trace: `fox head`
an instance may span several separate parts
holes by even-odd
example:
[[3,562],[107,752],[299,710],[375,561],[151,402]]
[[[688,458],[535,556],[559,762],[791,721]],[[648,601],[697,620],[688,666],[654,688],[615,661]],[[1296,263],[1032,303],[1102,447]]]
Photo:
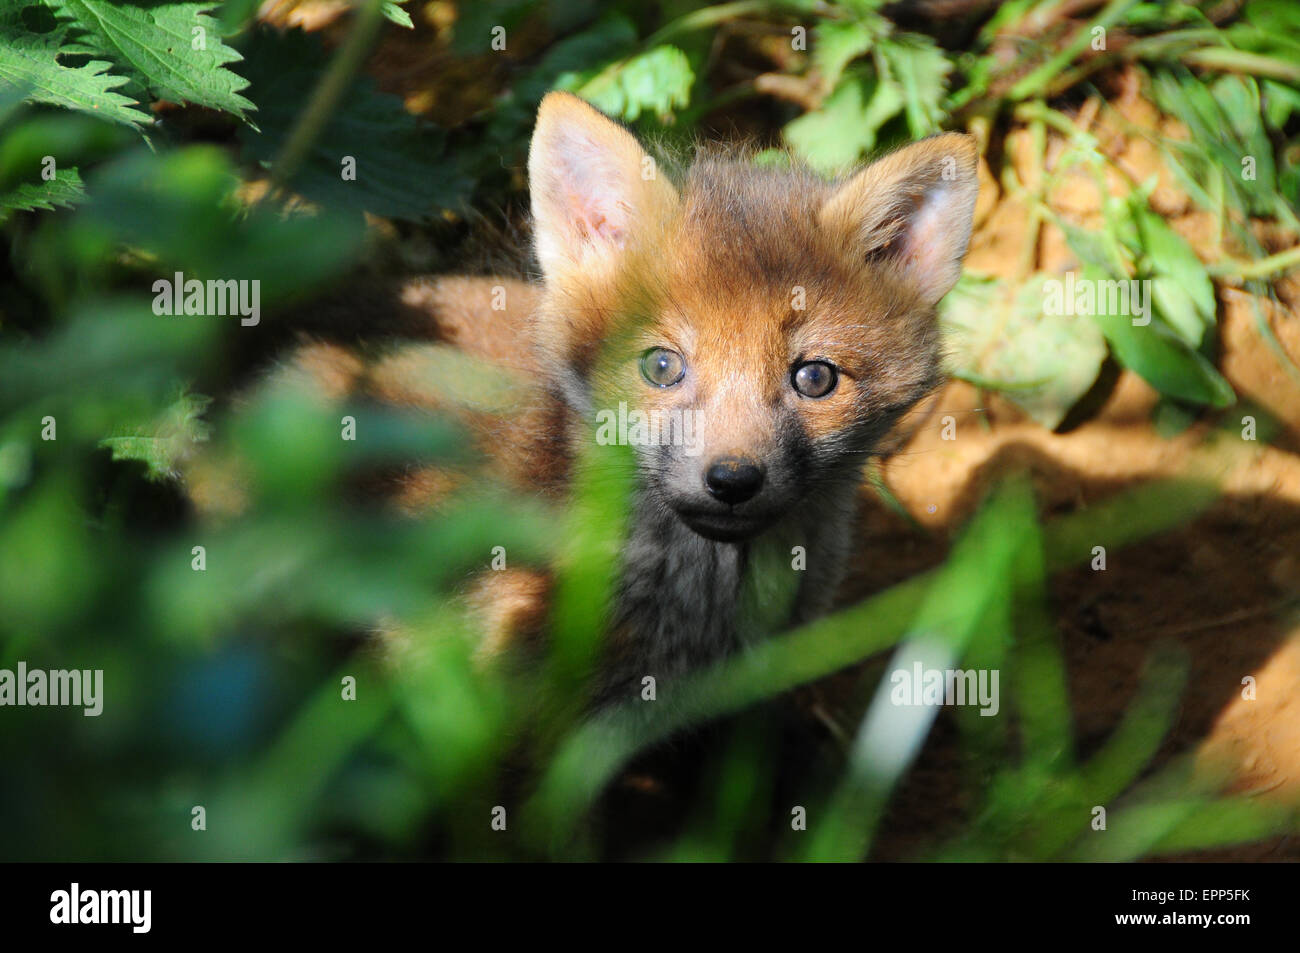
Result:
[[675,187],[630,133],[575,97],[553,92],[541,104],[528,160],[536,247],[546,286],[534,328],[539,360],[579,416],[592,422],[603,412],[633,419],[617,432],[636,445],[644,493],[706,539],[733,542],[755,537],[831,486],[856,486],[863,461],[891,425],[941,380],[936,305],[957,281],[968,242],[977,192],[976,145],[970,136],[946,133],[906,147],[835,183],[808,172],[760,169],[745,161],[701,158]]

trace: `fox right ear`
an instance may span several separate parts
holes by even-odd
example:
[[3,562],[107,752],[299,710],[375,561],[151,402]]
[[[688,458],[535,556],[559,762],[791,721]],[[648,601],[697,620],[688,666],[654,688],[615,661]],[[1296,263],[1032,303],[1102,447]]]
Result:
[[948,132],[907,146],[873,163],[840,186],[819,211],[822,223],[847,239],[851,247],[864,258],[895,269],[916,288],[925,304],[934,305],[957,283],[971,233],[978,188],[978,151],[973,136]]
[[544,273],[548,278],[569,269],[593,267],[612,260],[637,228],[648,227],[676,202],[676,193],[631,134],[580,99],[567,93],[553,92],[542,99],[531,144],[528,164],[536,249]]

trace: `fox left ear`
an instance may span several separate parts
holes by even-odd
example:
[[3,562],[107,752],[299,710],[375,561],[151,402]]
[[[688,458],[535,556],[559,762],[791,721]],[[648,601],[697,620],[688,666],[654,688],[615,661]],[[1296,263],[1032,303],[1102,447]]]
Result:
[[581,267],[599,266],[625,247],[635,232],[652,227],[676,201],[676,193],[631,133],[580,99],[567,93],[553,91],[542,99],[530,148],[528,165],[537,254],[546,277]]
[[916,287],[925,303],[934,306],[957,282],[970,237],[978,188],[976,142],[972,136],[949,132],[909,145],[871,164],[841,185],[819,210],[822,225],[847,237],[867,260],[885,262],[895,267]]

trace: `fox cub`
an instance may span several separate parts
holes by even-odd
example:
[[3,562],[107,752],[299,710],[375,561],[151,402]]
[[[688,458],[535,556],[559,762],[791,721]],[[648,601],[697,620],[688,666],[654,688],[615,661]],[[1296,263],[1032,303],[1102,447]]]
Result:
[[[663,679],[731,653],[751,637],[805,621],[827,610],[851,551],[851,523],[864,462],[895,421],[941,381],[937,304],[959,278],[977,195],[977,149],[972,137],[946,133],[898,150],[839,182],[706,154],[673,183],[630,133],[571,94],[551,93],[541,103],[528,161],[539,284],[491,278],[442,278],[409,287],[405,302],[432,316],[431,338],[524,377],[532,392],[515,410],[479,426],[484,450],[517,485],[562,497],[572,459],[583,442],[609,438],[634,445],[635,487],[596,696],[605,700],[631,699],[646,674]],[[479,593],[493,644],[545,626],[546,575],[512,571],[485,573]],[[406,400],[399,366],[351,370],[382,398]]]

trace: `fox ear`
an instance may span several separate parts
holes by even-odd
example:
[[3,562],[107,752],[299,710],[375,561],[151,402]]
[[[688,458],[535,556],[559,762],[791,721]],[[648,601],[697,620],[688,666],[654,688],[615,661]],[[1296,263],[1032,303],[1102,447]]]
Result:
[[970,237],[978,188],[976,142],[970,135],[948,133],[909,145],[873,163],[840,186],[819,211],[823,225],[846,237],[866,259],[893,265],[917,288],[924,303],[935,305],[957,282]]
[[677,199],[672,186],[660,176],[657,167],[629,132],[577,97],[554,91],[542,99],[530,148],[528,164],[536,248],[545,275],[592,263],[592,257],[607,259],[625,246],[635,228],[649,224]]

